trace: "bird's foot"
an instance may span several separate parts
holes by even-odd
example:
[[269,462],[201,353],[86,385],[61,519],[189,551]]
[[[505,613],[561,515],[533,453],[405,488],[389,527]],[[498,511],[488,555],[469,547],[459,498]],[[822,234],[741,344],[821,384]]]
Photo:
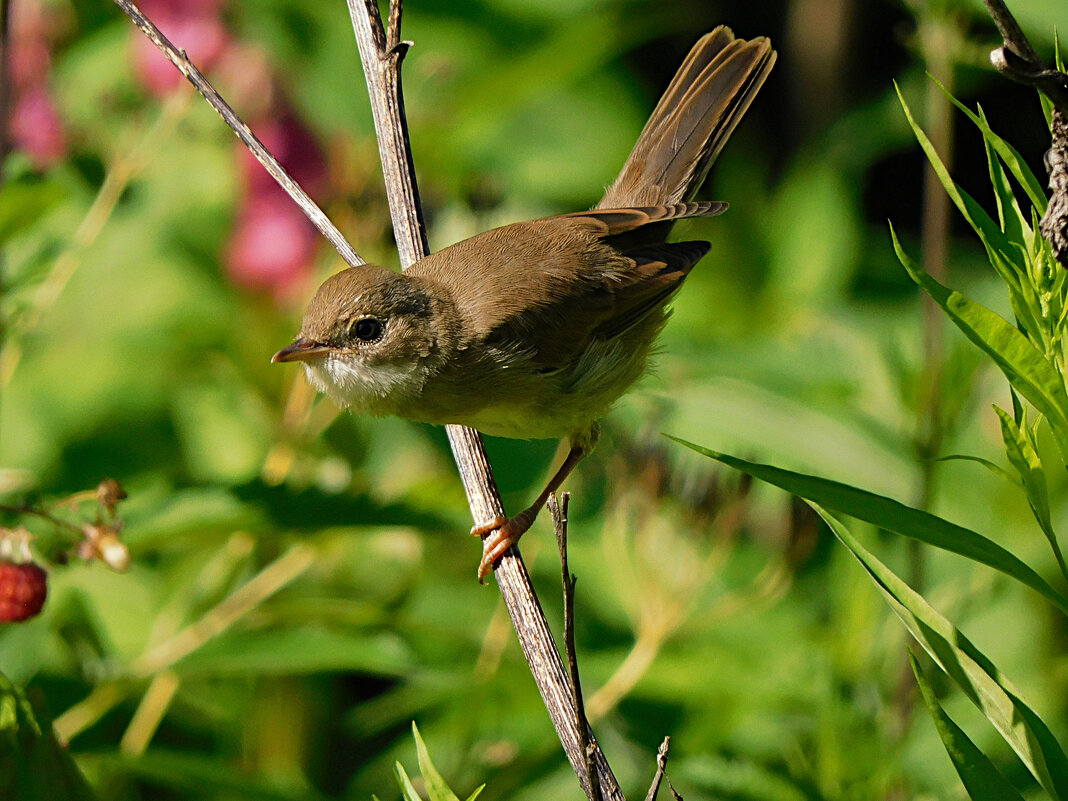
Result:
[[517,543],[520,538],[531,526],[537,514],[529,509],[510,519],[500,514],[488,523],[474,526],[470,532],[472,536],[483,537],[483,554],[477,573],[480,585],[493,570],[497,563],[507,550]]

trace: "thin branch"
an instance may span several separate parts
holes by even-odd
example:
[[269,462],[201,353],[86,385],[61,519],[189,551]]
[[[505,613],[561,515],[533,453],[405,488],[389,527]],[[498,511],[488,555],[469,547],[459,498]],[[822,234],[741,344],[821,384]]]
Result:
[[986,5],[1003,39],[1003,46],[993,51],[990,57],[993,66],[1004,75],[1012,80],[1034,87],[1047,96],[1062,115],[1068,118],[1068,75],[1053,69],[1047,69],[1012,15],[1002,0],[985,0]]
[[1040,231],[1050,244],[1055,259],[1063,266],[1068,267],[1068,75],[1055,69],[1049,69],[1042,63],[1033,47],[1002,0],[985,0],[988,9],[1003,38],[1003,46],[991,52],[990,58],[992,65],[1008,79],[1036,88],[1053,103],[1052,124],[1052,145],[1045,157],[1050,179],[1051,198],[1040,224]]
[[669,749],[670,745],[670,736],[666,736],[658,749],[656,761],[657,763],[657,768],[649,790],[644,801],[656,801],[660,786],[665,775]]
[[[391,1],[388,40],[375,0],[346,0],[367,82],[392,218],[403,269],[429,253],[416,186],[399,79],[400,63],[407,48],[400,39],[401,1]],[[591,784],[586,778],[586,754],[580,725],[576,723],[569,679],[518,549],[513,547],[506,553],[495,570],[498,585],[526,659],[562,745],[587,797],[593,798]],[[481,438],[475,430],[450,424],[446,429],[475,523],[484,523],[503,514],[503,507]],[[625,798],[599,747],[591,754],[597,782],[611,801]],[[597,741],[588,727],[585,733],[591,746]]]
[[256,158],[287,193],[348,264],[354,266],[364,263],[360,256],[326,215],[270,153],[262,143],[207,80],[182,49],[176,48],[142,12],[129,0],[114,0],[118,5],[169,60],[175,65],[249,149]]
[[[408,45],[400,39],[401,2],[391,4],[388,41],[376,2],[364,0],[361,10],[356,0],[347,0],[366,77],[401,263],[406,268],[429,252],[420,210],[400,88],[399,67]],[[588,796],[592,793],[584,771],[586,759],[582,749],[568,677],[518,549],[512,548],[505,554],[494,573],[524,653],[562,745]],[[358,254],[234,112],[181,50],[175,48],[129,0],[114,0],[165,55],[184,74],[350,265],[363,263]],[[504,512],[479,433],[461,426],[446,426],[475,522],[492,520]],[[591,731],[587,730],[596,777],[610,801],[626,801]]]
[[574,701],[574,715],[579,734],[579,744],[585,759],[586,777],[590,784],[594,801],[599,801],[602,797],[600,785],[593,767],[593,746],[589,740],[589,725],[585,711],[575,643],[574,616],[575,576],[570,573],[568,562],[567,535],[568,520],[567,516],[570,494],[565,492],[558,498],[555,492],[549,495],[547,506],[553,523],[560,559],[562,578],[565,651],[569,669],[571,690]]

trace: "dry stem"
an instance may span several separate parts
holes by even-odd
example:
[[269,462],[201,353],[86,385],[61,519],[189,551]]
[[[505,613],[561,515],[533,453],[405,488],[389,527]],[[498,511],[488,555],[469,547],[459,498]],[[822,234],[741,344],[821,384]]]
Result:
[[[408,45],[400,40],[401,2],[391,2],[387,36],[376,2],[347,0],[368,86],[391,213],[402,266],[407,267],[428,253],[408,139],[400,82],[400,64]],[[594,798],[586,767],[591,760],[598,783],[610,801],[619,801],[625,798],[591,731],[576,722],[569,679],[517,548],[507,551],[494,573],[524,653],[561,742],[587,796]],[[182,51],[174,47],[130,0],[114,0],[135,23],[197,89],[350,265],[362,264],[362,260],[337,229],[273,157]],[[491,520],[504,512],[479,433],[458,425],[446,427],[475,523]],[[139,660],[140,669],[164,667],[170,660],[155,652]],[[190,645],[183,642],[177,650],[183,653]]]

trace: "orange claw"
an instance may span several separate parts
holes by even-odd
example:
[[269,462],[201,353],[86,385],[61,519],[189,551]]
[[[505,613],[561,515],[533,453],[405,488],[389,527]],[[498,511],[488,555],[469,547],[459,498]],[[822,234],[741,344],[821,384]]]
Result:
[[511,519],[499,514],[492,522],[472,527],[471,535],[483,537],[484,552],[477,573],[479,584],[484,583],[484,579],[491,573],[500,559],[520,538],[531,526],[537,513],[528,509]]

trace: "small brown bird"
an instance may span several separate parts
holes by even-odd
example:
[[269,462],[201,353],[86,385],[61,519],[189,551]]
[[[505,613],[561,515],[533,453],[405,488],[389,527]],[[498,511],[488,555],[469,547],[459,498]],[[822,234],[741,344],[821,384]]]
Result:
[[509,225],[471,237],[423,259],[401,274],[371,264],[349,268],[327,279],[309,305],[297,340],[274,355],[274,362],[303,361],[310,381],[341,405],[371,415],[393,415],[436,424],[462,424],[496,436],[516,438],[570,438],[570,454],[532,505],[518,515],[473,528],[473,535],[486,535],[479,580],[531,524],[548,497],[597,442],[599,417],[643,374],[649,352],[668,315],[666,304],[710,245],[704,241],[665,242],[675,219],[722,214],[726,203],[689,201],[770,71],[777,55],[765,37],[743,42],[721,26],[696,42],[650,117],[624,167],[595,209]]

